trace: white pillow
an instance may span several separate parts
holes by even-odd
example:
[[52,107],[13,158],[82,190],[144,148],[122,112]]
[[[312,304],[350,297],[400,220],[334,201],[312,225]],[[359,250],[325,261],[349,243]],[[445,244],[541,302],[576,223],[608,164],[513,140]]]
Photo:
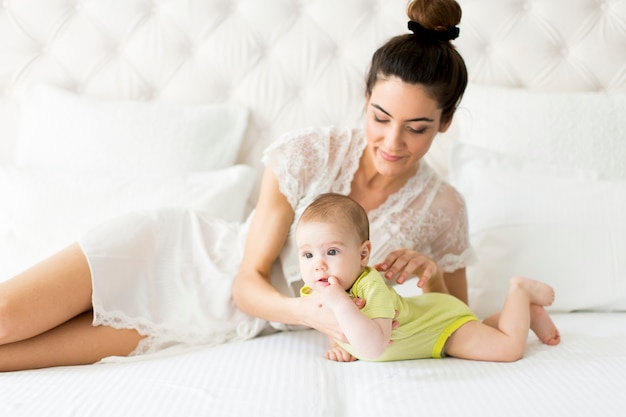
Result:
[[19,167],[48,168],[86,172],[101,172],[118,174],[149,173],[171,174],[223,168],[234,164],[238,153],[247,124],[248,112],[246,108],[230,103],[198,105],[186,105],[168,102],[109,101],[81,96],[46,85],[37,85],[27,91],[21,101],[21,116],[19,137],[16,149],[16,161]]
[[626,181],[598,181],[594,172],[555,167],[518,157],[509,156],[466,144],[456,144],[451,157],[451,183],[464,195],[467,205],[471,242],[479,258],[477,263],[467,268],[470,303],[479,316],[484,317],[501,309],[507,291],[509,278],[515,275],[524,275],[547,282],[556,288],[556,300],[551,311],[598,310],[626,310]]
[[108,177],[97,175],[68,173],[20,168],[9,166],[0,166],[0,189],[3,195],[0,205],[0,213],[6,217],[5,230],[0,230],[0,238],[9,234],[27,250],[38,256],[45,255],[75,240],[86,231],[106,219],[130,211],[167,207],[184,207],[197,209],[229,221],[242,221],[247,213],[247,201],[255,184],[256,170],[248,165],[235,165],[225,169],[172,176]]
[[592,92],[558,93],[538,92],[519,89],[469,84],[455,119],[461,141],[508,154],[516,155],[559,166],[595,170],[602,179],[626,179],[626,125],[624,117],[626,113],[626,94]]

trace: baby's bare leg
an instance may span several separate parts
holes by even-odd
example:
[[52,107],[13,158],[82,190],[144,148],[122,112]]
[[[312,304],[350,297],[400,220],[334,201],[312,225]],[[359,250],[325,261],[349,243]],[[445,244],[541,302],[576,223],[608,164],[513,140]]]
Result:
[[[550,305],[554,299],[554,290],[546,284],[528,278],[516,277],[511,279],[508,294],[503,308],[500,314],[497,328],[478,322],[471,322],[464,325],[451,336],[446,345],[446,353],[452,356],[468,359],[495,361],[514,361],[520,359],[525,351],[527,335],[531,325],[531,305],[536,305],[541,307]],[[541,322],[541,326],[545,326],[545,318],[547,314],[542,318],[538,318]]]
[[535,304],[541,306],[551,306],[555,298],[555,293],[552,287],[542,282],[528,278],[522,277],[513,277],[510,282],[509,291],[513,291],[517,287],[524,289],[528,295],[531,304]]
[[[531,304],[530,309],[530,328],[541,342],[548,345],[557,345],[560,341],[560,334],[554,323],[548,313],[543,306]],[[494,328],[498,328],[500,316],[500,312],[483,320],[483,323]]]
[[91,309],[91,295],[92,291],[90,270],[86,258],[78,245],[74,244],[7,281],[0,283],[0,345],[30,338],[53,328]]
[[548,313],[543,306],[531,305],[531,322],[530,327],[531,329],[542,343],[549,345],[556,345],[560,343],[560,333]]

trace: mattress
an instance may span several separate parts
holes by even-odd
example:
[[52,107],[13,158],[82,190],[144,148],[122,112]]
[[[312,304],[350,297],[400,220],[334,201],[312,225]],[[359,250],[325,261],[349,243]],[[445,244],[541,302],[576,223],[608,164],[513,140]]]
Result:
[[322,358],[328,343],[324,336],[313,330],[277,333],[247,341],[146,357],[138,360],[0,374],[0,416],[7,416],[240,416],[420,416],[622,416],[626,407],[623,385],[626,374],[626,313],[570,313],[554,315],[554,319],[562,334],[562,343],[556,347],[543,346],[531,334],[526,357],[518,362],[505,364],[467,361],[450,358],[378,363],[335,363]]
[[[42,235],[65,232],[99,212],[102,217],[132,206],[140,195],[155,194],[168,204],[181,183],[169,177],[166,186],[143,173],[120,179],[67,169],[95,154],[108,169],[121,160],[131,163],[161,161],[159,149],[187,149],[194,158],[232,132],[230,123],[209,141],[190,140],[188,147],[180,146],[180,136],[172,136],[176,147],[156,146],[152,134],[149,160],[139,146],[140,158],[90,151],[78,158],[60,146],[98,139],[96,149],[112,149],[112,135],[68,111],[68,100],[83,112],[103,113],[101,99],[121,100],[135,110],[124,125],[124,133],[149,126],[159,133],[160,119],[151,104],[173,116],[170,102],[202,105],[234,101],[250,111],[242,143],[230,139],[238,162],[259,168],[261,151],[284,132],[311,125],[361,126],[363,109],[363,72],[374,48],[390,36],[406,30],[405,0],[263,0],[155,0],[3,1],[0,13],[0,162],[13,163],[14,151],[31,126],[51,152],[32,147],[51,167],[53,175],[39,166],[19,172],[21,199],[13,198],[0,186],[0,280],[50,252],[49,247],[15,245],[17,235],[42,239]],[[480,155],[516,181],[507,183],[507,199],[491,180],[501,175],[483,175],[480,185],[493,199],[466,196],[475,204],[469,210],[490,222],[525,206],[536,216],[525,223],[516,222],[516,235],[494,223],[483,224],[484,239],[472,245],[479,251],[497,248],[483,257],[490,270],[468,269],[471,304],[478,311],[501,303],[507,282],[489,278],[521,274],[552,282],[562,311],[600,309],[626,310],[624,235],[624,144],[626,0],[459,0],[464,12],[457,47],[467,60],[471,84],[505,88],[512,91],[477,90],[465,96],[455,120],[472,120],[476,144],[490,149]],[[344,417],[519,416],[626,416],[626,313],[559,313],[553,317],[563,336],[558,347],[543,346],[531,334],[525,359],[509,364],[464,361],[450,358],[383,363],[335,363],[322,358],[328,344],[324,336],[312,330],[278,333],[243,342],[171,352],[135,359],[113,359],[95,365],[0,373],[0,417],[131,416],[339,416]],[[525,176],[536,178],[536,166],[526,159],[567,162],[574,167],[613,174],[608,201],[619,196],[621,205],[595,198],[596,182],[577,183],[580,177],[567,173],[568,187],[562,187],[561,177],[535,181],[530,193]],[[239,192],[214,195],[209,187],[185,188],[188,194],[211,202],[227,200],[239,208],[248,176],[209,171],[197,179]],[[66,106],[36,105],[30,114],[19,107],[28,89],[43,82],[79,94],[61,100]],[[435,142],[426,158],[442,175],[448,176],[451,148],[463,134],[463,125],[454,125]],[[187,112],[177,112],[176,126],[190,126]],[[43,119],[62,127],[54,134],[42,124]],[[464,158],[465,167],[475,169],[476,158]],[[106,114],[118,114],[118,104],[111,102]],[[117,199],[96,200],[106,190]],[[495,158],[491,150],[516,159]],[[521,238],[513,244],[502,244],[512,236]],[[526,239],[539,229],[539,241]],[[577,220],[560,228],[564,217]],[[216,162],[227,163],[223,153],[210,152],[220,156]],[[197,136],[211,137],[198,128]]]

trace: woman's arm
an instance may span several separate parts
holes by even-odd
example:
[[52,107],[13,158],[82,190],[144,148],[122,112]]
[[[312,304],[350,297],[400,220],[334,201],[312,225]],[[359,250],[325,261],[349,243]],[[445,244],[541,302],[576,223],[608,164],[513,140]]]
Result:
[[293,209],[284,195],[280,192],[276,176],[270,169],[266,169],[263,178],[259,198],[247,238],[242,263],[233,283],[233,300],[244,313],[270,321],[303,325],[314,328],[338,340],[346,340],[331,311],[320,308],[315,296],[303,298],[291,298],[280,293],[270,284],[270,273],[272,265],[279,255],[286,241],[294,216]]
[[270,271],[273,263],[278,257],[286,241],[294,215],[292,208],[285,197],[280,193],[276,176],[267,168],[263,176],[260,193],[248,234],[244,250],[243,259],[233,284],[233,298],[236,304],[244,313],[271,321],[277,321],[292,324],[300,324],[294,314],[295,306],[289,304],[291,300],[274,289],[270,283]]

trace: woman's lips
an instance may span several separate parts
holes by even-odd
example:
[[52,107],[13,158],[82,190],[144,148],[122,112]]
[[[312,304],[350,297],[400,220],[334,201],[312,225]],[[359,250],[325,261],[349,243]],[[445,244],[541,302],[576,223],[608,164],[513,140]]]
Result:
[[379,154],[381,157],[383,159],[387,161],[394,162],[399,160],[403,158],[400,156],[394,156],[387,153],[381,149],[378,149]]

